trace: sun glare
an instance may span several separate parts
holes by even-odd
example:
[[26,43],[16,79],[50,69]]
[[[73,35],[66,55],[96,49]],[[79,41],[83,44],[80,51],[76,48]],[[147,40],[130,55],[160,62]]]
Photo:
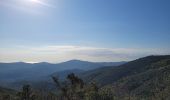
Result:
[[42,1],[36,0],[30,0],[31,2],[36,3],[40,3]]
[[31,0],[31,2],[38,2],[38,0]]
[[48,3],[41,0],[30,0],[31,2],[37,4],[48,7],[54,7],[52,5],[48,4]]

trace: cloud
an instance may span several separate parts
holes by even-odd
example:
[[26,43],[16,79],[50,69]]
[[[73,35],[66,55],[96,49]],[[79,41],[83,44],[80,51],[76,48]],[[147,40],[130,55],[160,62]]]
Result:
[[5,8],[6,10],[7,11],[13,14],[18,14],[15,12],[19,12],[18,11],[23,13],[27,13],[33,15],[31,14],[36,15],[45,15],[49,12],[52,7],[52,9],[57,7],[55,7],[55,6],[44,0],[0,0],[0,8]]
[[132,60],[137,58],[146,56],[151,55],[155,55],[170,54],[169,50],[160,49],[142,48],[105,48],[95,47],[77,46],[66,45],[62,46],[58,46],[53,45],[55,46],[45,46],[29,47],[21,46],[13,48],[0,48],[0,61],[3,62],[13,62],[17,61],[34,62],[40,62],[44,61],[49,62],[59,62],[68,60],[73,59],[77,59],[91,61],[127,61]]

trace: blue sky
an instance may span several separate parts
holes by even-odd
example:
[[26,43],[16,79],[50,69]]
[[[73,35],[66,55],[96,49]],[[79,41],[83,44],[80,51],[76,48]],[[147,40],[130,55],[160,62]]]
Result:
[[46,61],[51,62],[58,62],[67,60],[72,59],[77,59],[93,61],[113,61],[130,60],[149,55],[154,54],[170,54],[170,5],[170,0],[1,0],[0,3],[0,62],[15,62],[17,61],[34,62]]

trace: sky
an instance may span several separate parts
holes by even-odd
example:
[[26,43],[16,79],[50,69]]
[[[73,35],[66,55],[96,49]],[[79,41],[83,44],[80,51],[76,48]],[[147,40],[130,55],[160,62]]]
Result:
[[102,62],[127,61],[150,55],[165,55],[170,54],[170,5],[170,0],[0,0],[0,62],[16,62],[20,61],[27,62],[49,62],[53,63],[60,62],[68,60],[75,59],[98,62]]

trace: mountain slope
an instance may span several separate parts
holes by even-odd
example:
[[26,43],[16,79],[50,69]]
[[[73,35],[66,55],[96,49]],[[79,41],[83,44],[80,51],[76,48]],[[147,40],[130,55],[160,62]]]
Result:
[[113,66],[118,65],[125,63],[126,62],[105,62],[107,63],[100,62],[98,63],[85,61],[76,60],[72,60],[65,62],[56,64],[52,64],[44,62],[41,63],[37,63],[33,64],[20,62],[16,63],[0,63],[0,85],[3,86],[9,86],[9,85],[13,87],[16,83],[18,87],[20,85],[28,81],[40,81],[49,80],[50,76],[51,75],[55,73],[58,75],[62,76],[67,74],[73,72],[85,71],[97,68],[99,68],[102,66],[109,65]]
[[170,56],[168,55],[166,56],[150,56],[138,59],[116,67],[99,68],[99,69],[88,71],[81,74],[81,77],[85,79],[87,81],[85,82],[90,82],[94,81],[101,85],[101,87],[111,89],[116,97],[122,97],[135,98],[135,100],[142,100],[140,99],[149,100],[153,99],[162,100],[169,100],[170,98]]
[[127,63],[116,67],[101,68],[94,70],[85,72],[81,74],[81,77],[88,81],[94,80],[95,81],[98,83],[102,84],[100,85],[105,85],[113,83],[118,80],[124,77],[125,77],[141,73],[146,71],[152,67],[150,66],[154,63],[161,61],[161,60],[170,59],[170,56],[168,55],[166,56],[150,56],[138,59]]
[[11,89],[3,88],[5,87],[0,87],[0,100],[2,100],[7,97],[16,95],[17,92]]
[[152,63],[147,70],[137,74],[125,77],[116,82],[114,85],[118,83],[120,88],[125,88],[125,86],[127,90],[132,92],[133,94],[137,95],[141,95],[150,96],[154,94],[158,94],[160,98],[160,94],[161,92],[164,96],[163,97],[170,95],[166,93],[170,93],[170,59],[163,59],[165,60],[161,60],[155,63]]
[[79,74],[83,72],[84,72],[84,70],[76,69],[72,69],[70,70],[66,70],[58,72],[52,73],[51,76],[59,77],[60,79],[64,80],[67,76],[68,74],[73,73],[78,75]]
[[127,62],[121,61],[123,62],[91,62],[87,61],[75,60],[71,60],[69,61],[63,62],[58,64],[58,66],[62,66],[62,68],[67,70],[70,69],[78,69],[85,70],[85,71],[94,69],[99,68],[105,66],[118,66],[123,64]]

